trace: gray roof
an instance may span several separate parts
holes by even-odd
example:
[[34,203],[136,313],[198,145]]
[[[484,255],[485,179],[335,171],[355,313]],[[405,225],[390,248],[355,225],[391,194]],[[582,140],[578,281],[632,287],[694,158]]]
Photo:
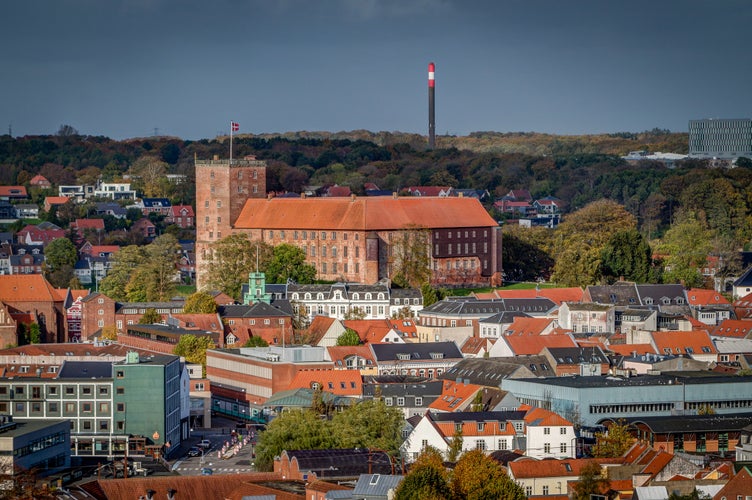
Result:
[[643,423],[655,433],[686,433],[712,431],[713,432],[737,432],[752,424],[752,413],[739,413],[732,415],[699,415],[636,417],[631,417],[622,419],[628,424],[632,424]]
[[544,349],[547,349],[555,360],[561,364],[570,364],[589,363],[608,364],[609,360],[599,347],[548,347]]
[[733,284],[733,286],[738,287],[745,287],[752,286],[752,267],[749,267]]
[[266,304],[265,302],[257,302],[251,305],[227,305],[219,307],[219,312],[221,317],[236,318],[261,318],[268,317],[291,316],[291,314],[273,305]]
[[509,378],[522,367],[526,368],[525,374],[532,370],[531,365],[536,366],[535,373],[555,373],[546,356],[535,355],[533,356],[521,356],[498,358],[468,358],[464,359],[443,373],[439,378],[449,380],[464,379],[473,384],[494,387],[498,387],[502,379]]
[[[377,362],[394,361],[398,359],[398,354],[409,354],[411,360],[453,359],[462,359],[463,356],[460,350],[452,340],[447,342],[411,343],[390,344],[392,343],[378,344],[371,344],[371,349]],[[442,354],[438,359],[434,354]]]
[[116,302],[115,308],[117,313],[122,312],[122,309],[134,308],[141,309],[147,309],[151,308],[156,309],[171,309],[171,313],[182,312],[185,304],[185,300],[178,300],[180,301],[158,302]]
[[517,379],[532,382],[571,388],[590,387],[600,388],[605,387],[658,386],[677,384],[693,385],[698,384],[717,384],[748,383],[747,378],[716,373],[709,371],[696,372],[698,376],[690,376],[691,372],[685,372],[656,375],[644,375],[628,378],[609,376],[593,376],[581,377],[577,376],[559,377],[550,377],[543,379],[536,378],[532,379]]
[[521,317],[530,317],[530,315],[520,311],[504,311],[489,317],[479,320],[479,323],[496,324],[511,324],[514,320],[514,318]]
[[298,463],[300,472],[305,471],[315,472],[319,478],[350,476],[355,477],[369,470],[369,462],[373,472],[384,474],[390,474],[392,470],[390,458],[385,452],[360,448],[347,448],[341,449],[297,450],[288,450],[286,453],[291,460],[295,458]]
[[641,305],[640,297],[635,283],[629,282],[623,282],[619,281],[611,285],[589,285],[586,290],[592,301],[604,304],[613,304],[621,306],[630,306]]
[[520,421],[524,419],[526,411],[514,410],[516,411],[493,411],[471,412],[428,412],[428,416],[435,422],[486,422],[497,421],[501,422],[512,421]]
[[23,257],[30,256],[32,257],[34,265],[41,265],[44,261],[44,255],[38,254],[26,254],[22,255],[10,255],[9,257],[10,265],[15,266],[21,265],[21,260]]
[[58,373],[58,378],[79,378],[83,379],[100,378],[112,378],[112,361],[65,361]]
[[556,304],[548,298],[537,297],[539,298],[514,298],[483,300],[472,299],[464,300],[459,300],[445,299],[435,303],[428,307],[423,309],[420,314],[442,314],[454,316],[458,316],[463,315],[488,317],[505,311],[546,314],[556,308]]
[[362,474],[359,478],[352,492],[353,498],[366,498],[370,496],[377,496],[387,498],[388,492],[398,487],[404,477],[400,475],[368,474]]

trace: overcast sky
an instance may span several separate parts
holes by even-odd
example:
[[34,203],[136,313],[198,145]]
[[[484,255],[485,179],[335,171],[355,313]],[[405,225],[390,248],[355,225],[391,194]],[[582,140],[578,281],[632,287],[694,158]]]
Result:
[[529,131],[570,134],[649,130],[655,127],[686,132],[689,119],[752,117],[752,0],[129,0],[4,0],[0,9],[0,134],[11,130],[14,136],[56,133],[62,123],[71,125],[84,134],[122,139],[157,134],[198,140],[228,133],[230,120],[240,122],[240,133],[367,130],[427,133],[427,64],[436,63],[436,134],[465,135],[473,131]]

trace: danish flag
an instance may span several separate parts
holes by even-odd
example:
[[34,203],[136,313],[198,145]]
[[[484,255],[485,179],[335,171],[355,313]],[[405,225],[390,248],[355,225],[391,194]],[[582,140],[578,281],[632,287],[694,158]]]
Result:
[[239,131],[239,123],[232,121],[231,122],[231,129],[234,133],[235,132]]

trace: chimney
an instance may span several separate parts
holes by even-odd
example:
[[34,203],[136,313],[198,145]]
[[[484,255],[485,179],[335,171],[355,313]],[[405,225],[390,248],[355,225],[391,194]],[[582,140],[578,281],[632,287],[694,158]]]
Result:
[[396,191],[392,193],[393,199],[397,199],[398,198],[398,194]]

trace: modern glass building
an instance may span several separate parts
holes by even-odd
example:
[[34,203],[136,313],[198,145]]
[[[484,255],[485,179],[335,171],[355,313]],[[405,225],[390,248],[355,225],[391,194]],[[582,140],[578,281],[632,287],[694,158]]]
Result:
[[752,158],[752,119],[703,119],[689,121],[689,157],[731,159],[742,157]]

